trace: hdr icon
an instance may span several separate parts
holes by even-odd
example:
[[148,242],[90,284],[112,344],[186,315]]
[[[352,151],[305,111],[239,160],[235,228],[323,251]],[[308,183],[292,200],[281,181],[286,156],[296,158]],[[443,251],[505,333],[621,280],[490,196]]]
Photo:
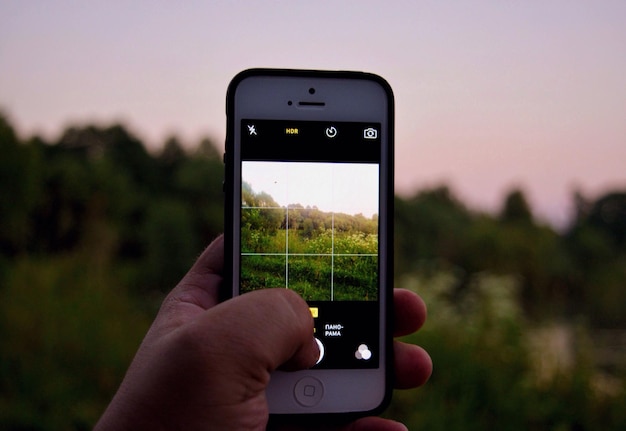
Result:
[[298,135],[299,131],[299,129],[297,128],[286,128],[285,130],[285,134],[290,135]]

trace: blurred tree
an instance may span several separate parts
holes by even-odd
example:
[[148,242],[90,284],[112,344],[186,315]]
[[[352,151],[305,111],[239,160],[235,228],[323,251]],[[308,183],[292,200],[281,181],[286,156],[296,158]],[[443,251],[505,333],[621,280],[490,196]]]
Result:
[[48,256],[43,259],[21,257],[16,260],[7,281],[0,290],[0,335],[2,342],[0,349],[0,430],[86,430],[91,429],[116,390],[149,324],[149,316],[145,315],[120,283],[117,271],[107,265],[103,266],[89,256],[77,253],[63,256]]
[[[143,315],[184,273],[203,246],[223,229],[223,166],[221,154],[210,140],[204,138],[196,149],[186,151],[176,138],[155,155],[121,125],[71,127],[54,144],[35,137],[22,142],[6,117],[0,114],[0,340],[0,429],[87,429],[111,396],[147,323]],[[591,323],[592,328],[615,328],[619,334],[626,325],[623,306],[626,302],[626,192],[620,189],[591,200],[575,195],[575,222],[564,235],[534,220],[532,209],[521,189],[509,192],[498,215],[471,211],[445,186],[395,198],[395,248],[398,281],[412,277],[424,281],[419,290],[427,299],[432,320],[415,340],[426,344],[436,363],[432,384],[417,398],[410,393],[401,409],[418,424],[433,429],[565,429],[625,429],[623,380],[625,364],[603,362],[602,377],[621,377],[616,394],[593,398],[604,380],[589,381],[589,370],[581,366],[542,389],[534,387],[528,368],[525,346],[529,322],[553,319]],[[290,226],[325,252],[330,249],[328,233],[334,218],[320,209],[295,205],[290,214]],[[335,214],[334,224],[344,232],[372,232],[376,218]],[[283,209],[271,214],[257,208],[243,215],[243,221],[278,229],[286,227]],[[251,206],[277,206],[271,196],[257,193],[244,184],[242,199]],[[374,237],[349,235],[345,238],[365,242]],[[448,280],[442,290],[440,279]]]
[[[157,158],[160,167],[161,177],[171,179],[173,177],[180,166],[186,158],[186,153],[180,140],[175,136],[171,136],[167,138],[161,151]],[[169,190],[172,184],[167,182],[164,186],[165,190]]]
[[77,155],[81,158],[91,160],[106,156],[120,169],[124,170],[131,177],[134,182],[149,185],[152,190],[158,190],[156,165],[140,140],[128,132],[123,125],[114,125],[104,128],[89,126],[80,128],[76,127],[71,127],[66,130],[57,143],[59,150],[66,150]]
[[450,263],[455,262],[467,228],[473,220],[473,216],[461,202],[454,196],[449,188],[443,187],[423,191],[408,199],[395,198],[395,247],[396,269],[399,273],[414,271],[420,262],[438,260]]
[[518,189],[510,191],[505,199],[503,207],[500,215],[500,219],[505,222],[523,223],[530,224],[533,222],[533,217],[531,209],[523,190]]
[[572,227],[581,222],[587,218],[592,204],[583,194],[580,190],[575,190],[572,196],[572,198],[574,209],[574,214],[573,225]]
[[42,173],[44,193],[33,219],[36,241],[34,248],[42,252],[58,252],[71,249],[79,243],[83,232],[86,211],[94,190],[94,177],[88,160],[81,154],[74,151],[59,151],[59,147],[47,157]]
[[41,169],[41,156],[36,146],[20,142],[14,130],[4,115],[0,111],[0,250],[0,254],[8,257],[26,251],[33,234],[30,223],[30,217],[42,193],[40,173]]
[[[223,202],[224,198],[222,186],[224,177],[224,167],[222,161],[218,157],[208,156],[209,152],[205,149],[206,153],[185,158],[181,163],[172,180],[174,188],[173,197],[189,206],[194,230],[201,244],[207,243],[223,231],[223,217],[224,211]],[[202,142],[211,142],[207,140]]]
[[604,233],[610,238],[613,245],[617,247],[620,251],[626,251],[626,192],[614,192],[603,196],[594,203],[590,210],[587,221],[589,225]]
[[594,325],[608,327],[623,326],[626,322],[622,304],[626,303],[626,234],[626,192],[610,192],[593,201],[586,201],[579,193],[577,197],[577,217],[574,224],[564,237],[564,244],[574,263],[568,280],[576,295],[576,311],[588,317]]
[[186,153],[181,142],[178,137],[173,135],[166,139],[162,150],[159,156],[159,160],[165,164],[170,165],[174,165],[180,162],[186,157]]
[[210,160],[216,160],[221,162],[222,158],[219,151],[214,143],[211,139],[205,137],[201,139],[196,150],[194,155],[198,157],[203,158]]
[[[600,383],[605,375],[594,370],[589,348],[590,335],[579,324],[564,328],[573,335],[563,343],[561,330],[541,343],[536,343],[542,328],[536,326],[536,321],[525,319],[517,301],[515,278],[484,273],[475,276],[462,297],[452,295],[457,284],[454,274],[443,271],[433,276],[409,275],[398,280],[397,286],[414,290],[420,294],[429,306],[429,321],[418,333],[408,337],[408,341],[421,345],[430,353],[434,364],[433,376],[425,386],[416,390],[396,392],[387,414],[394,418],[401,418],[410,429],[449,430],[590,430],[623,430],[626,425],[623,403],[626,396],[619,380],[617,392],[606,393]],[[547,368],[551,348],[570,360],[566,364]]]
[[520,278],[520,299],[526,311],[536,317],[550,315],[561,315],[566,311],[570,290],[564,280],[570,268],[570,262],[557,233],[549,227],[536,225],[527,219],[513,219],[518,221],[500,222],[488,216],[483,216],[467,226],[465,240],[461,246],[460,259],[456,262],[471,274],[487,271],[498,274],[509,274]]
[[143,228],[143,235],[146,246],[146,254],[142,274],[140,278],[142,289],[155,289],[163,292],[169,290],[176,284],[189,268],[197,255],[199,239],[195,236],[188,207],[176,200],[168,199],[162,199],[151,203],[148,210],[146,222]]

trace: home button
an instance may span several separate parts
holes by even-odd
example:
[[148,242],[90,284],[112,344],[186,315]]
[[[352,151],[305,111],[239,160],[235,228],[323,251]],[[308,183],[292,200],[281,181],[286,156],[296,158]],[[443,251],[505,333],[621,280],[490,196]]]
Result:
[[318,379],[311,377],[304,377],[297,382],[294,388],[294,396],[296,401],[304,407],[312,407],[318,404],[324,396],[324,388],[322,383]]

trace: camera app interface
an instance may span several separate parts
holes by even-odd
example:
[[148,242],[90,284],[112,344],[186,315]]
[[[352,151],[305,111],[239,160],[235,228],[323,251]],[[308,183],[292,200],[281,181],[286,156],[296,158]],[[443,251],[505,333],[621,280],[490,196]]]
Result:
[[379,249],[380,125],[365,123],[296,122],[261,120],[243,120],[241,126],[241,200],[240,223],[240,289],[242,293],[269,287],[282,287],[294,290],[308,302],[315,322],[315,335],[322,354],[316,368],[376,368],[379,362]]

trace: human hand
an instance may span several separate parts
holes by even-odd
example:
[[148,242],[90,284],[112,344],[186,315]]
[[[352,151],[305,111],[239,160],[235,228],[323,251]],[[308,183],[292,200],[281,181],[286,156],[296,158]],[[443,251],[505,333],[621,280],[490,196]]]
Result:
[[[212,430],[231,429],[263,430],[267,427],[268,414],[265,392],[272,371],[276,369],[303,369],[314,365],[319,353],[313,335],[313,321],[306,302],[292,291],[285,289],[266,289],[249,293],[221,303],[218,299],[223,267],[223,237],[212,242],[191,269],[165,299],[157,316],[142,343],[118,391],[94,430]],[[396,383],[399,388],[415,387],[424,383],[431,374],[432,364],[428,354],[417,346],[394,342]],[[414,332],[423,324],[427,311],[422,300],[412,292],[397,289],[394,296],[396,312],[395,332],[397,336]],[[379,418],[362,418],[344,427],[351,430],[405,430],[401,424]]]

